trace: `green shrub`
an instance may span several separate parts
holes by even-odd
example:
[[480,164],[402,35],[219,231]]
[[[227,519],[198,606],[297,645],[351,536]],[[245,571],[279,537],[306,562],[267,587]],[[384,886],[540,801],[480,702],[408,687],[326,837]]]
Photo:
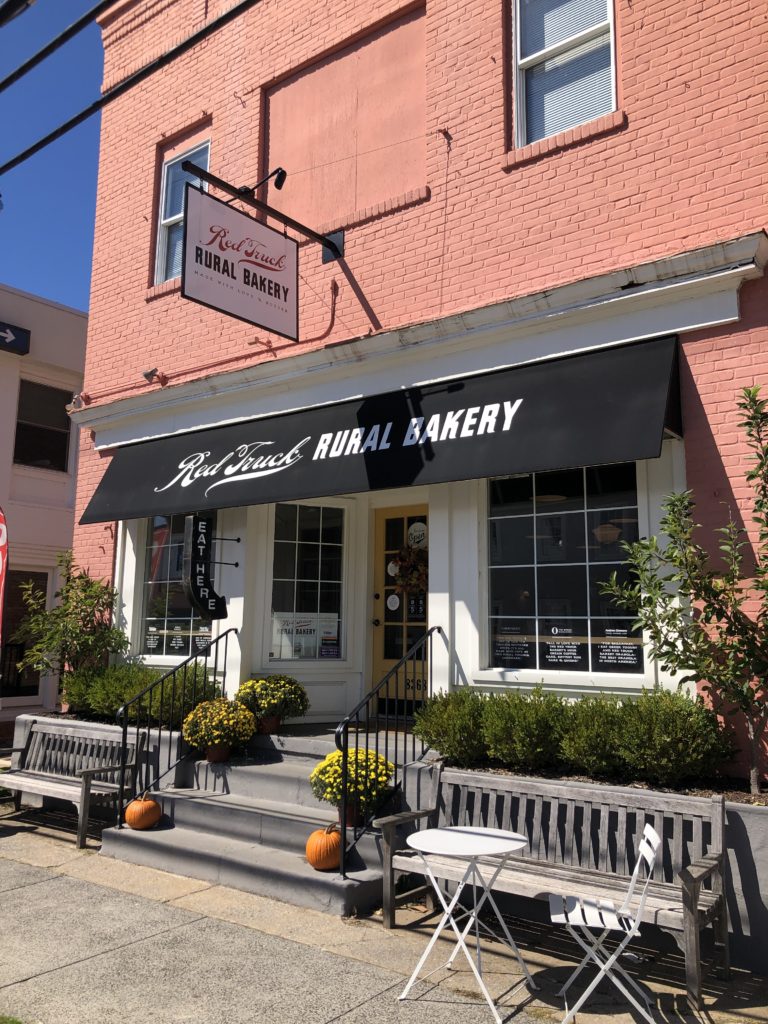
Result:
[[175,682],[169,677],[162,686],[158,686],[140,701],[142,712],[148,715],[153,722],[161,722],[164,726],[175,729],[181,728],[184,716],[194,707],[205,701],[210,701],[221,696],[221,688],[209,675],[203,663],[195,662],[176,675]]
[[[64,698],[76,714],[113,722],[119,708],[139,694],[163,675],[165,670],[138,663],[126,663],[92,671],[84,671],[65,675],[62,682]],[[148,716],[152,723],[161,721],[165,727],[180,728],[183,716],[196,704],[219,696],[219,687],[208,678],[204,665],[196,662],[183,673],[177,675],[175,688],[170,680],[154,690],[129,710],[129,719],[135,722],[139,716],[144,725]]]
[[570,706],[560,747],[562,759],[573,772],[600,778],[618,774],[623,766],[623,760],[619,751],[619,739],[624,712],[622,704],[617,698],[600,694],[579,699]]
[[159,670],[135,663],[126,663],[93,670],[86,670],[65,674],[62,678],[63,699],[69,704],[71,710],[80,715],[113,721],[118,708],[161,675]]
[[565,701],[537,687],[528,695],[515,691],[491,696],[485,704],[482,727],[489,756],[509,769],[536,770],[552,769],[560,765],[560,742],[565,728],[568,706]]
[[635,780],[657,785],[673,787],[688,779],[707,779],[717,774],[720,768],[733,754],[733,741],[730,733],[723,729],[715,713],[698,698],[694,700],[682,691],[644,690],[639,698],[624,705],[618,747],[628,771]]
[[89,717],[94,714],[90,701],[90,692],[95,672],[85,670],[66,674],[61,677],[61,698],[63,702],[69,705],[69,710],[76,714]]
[[438,695],[427,700],[415,716],[413,733],[442,754],[447,761],[459,767],[468,767],[487,759],[487,750],[482,731],[483,711],[487,699],[472,690],[464,688]]

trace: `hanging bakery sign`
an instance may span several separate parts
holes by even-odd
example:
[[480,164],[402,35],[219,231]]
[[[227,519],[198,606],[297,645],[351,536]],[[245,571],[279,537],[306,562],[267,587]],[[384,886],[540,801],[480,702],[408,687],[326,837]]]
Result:
[[185,203],[181,292],[182,296],[293,340],[298,340],[298,246],[296,241],[208,194],[188,182],[185,191]]

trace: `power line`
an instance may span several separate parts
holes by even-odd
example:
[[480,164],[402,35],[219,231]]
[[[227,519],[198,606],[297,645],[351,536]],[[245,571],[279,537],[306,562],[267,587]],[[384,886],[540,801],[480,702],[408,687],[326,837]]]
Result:
[[47,146],[73,129],[114,100],[193,47],[208,36],[260,2],[262,0],[242,0],[239,4],[220,16],[157,59],[151,62],[105,93],[99,99],[69,120],[0,167],[0,175],[13,169]]
[[0,5],[0,26],[8,23],[14,18],[25,11],[35,0],[4,0]]
[[[0,82],[0,92],[6,89],[43,60],[58,49],[71,38],[78,33],[105,10],[113,4],[115,0],[103,0],[72,24],[59,35],[13,72]],[[3,8],[0,8],[0,19],[2,16]],[[22,0],[25,4],[26,0]]]

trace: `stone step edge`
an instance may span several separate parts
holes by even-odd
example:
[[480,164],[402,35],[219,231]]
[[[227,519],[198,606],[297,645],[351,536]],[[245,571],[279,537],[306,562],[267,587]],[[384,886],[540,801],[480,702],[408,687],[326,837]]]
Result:
[[[369,883],[377,884],[382,878],[382,870],[368,868],[349,870],[345,879],[336,872],[324,872],[313,869],[302,854],[231,837],[222,837],[182,827],[170,827],[138,832],[114,827],[103,831],[101,855],[110,856],[111,847],[141,847],[147,852],[178,856],[193,865],[209,864],[213,868],[224,858],[231,864],[236,864],[258,874],[260,868],[263,873],[278,875],[283,882],[313,880],[318,886],[349,887]],[[192,873],[189,877],[201,877]]]
[[257,800],[235,794],[225,794],[202,790],[179,787],[169,787],[158,791],[155,795],[158,800],[164,797],[170,798],[174,803],[184,800],[200,806],[218,806],[224,808],[230,806],[237,810],[250,811],[279,817],[310,822],[316,821],[320,824],[330,824],[339,820],[335,810],[328,810],[321,806],[316,807],[279,801],[261,799]]

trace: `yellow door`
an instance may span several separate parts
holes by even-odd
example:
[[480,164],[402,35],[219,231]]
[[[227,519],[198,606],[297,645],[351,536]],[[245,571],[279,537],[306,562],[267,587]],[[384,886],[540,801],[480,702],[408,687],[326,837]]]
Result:
[[[376,510],[375,516],[374,547],[375,551],[372,678],[370,686],[376,686],[427,630],[428,558],[428,521],[426,505]],[[419,659],[415,665],[410,661],[399,674],[397,685],[388,687],[387,703],[418,700],[424,696],[426,689],[427,664]]]

